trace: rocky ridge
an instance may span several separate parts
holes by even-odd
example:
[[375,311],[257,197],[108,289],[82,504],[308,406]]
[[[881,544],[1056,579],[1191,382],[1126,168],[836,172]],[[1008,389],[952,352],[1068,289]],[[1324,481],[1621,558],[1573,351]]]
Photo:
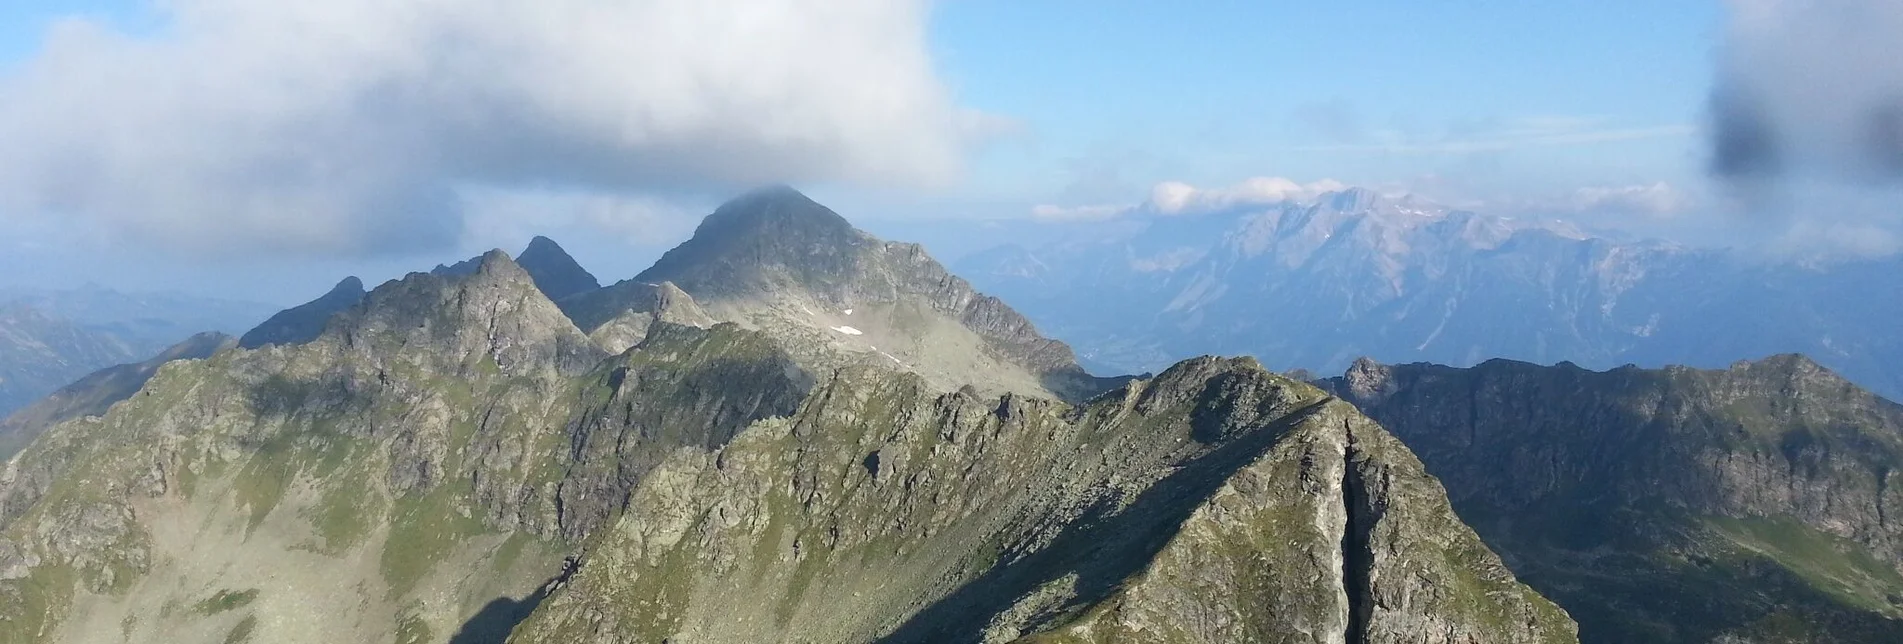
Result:
[[300,344],[316,339],[333,316],[354,306],[363,299],[366,293],[363,282],[355,276],[343,279],[324,295],[308,303],[278,312],[261,324],[244,334],[239,341],[239,345],[250,350],[272,344]]
[[663,322],[683,326],[710,328],[718,322],[700,307],[692,297],[670,282],[655,284],[628,280],[608,287],[572,296],[557,303],[562,310],[601,347],[612,353],[617,353],[637,344],[654,324]]
[[[166,364],[139,394],[106,414],[57,425],[7,465],[0,486],[0,640],[93,642],[124,625],[135,642],[168,636],[209,642],[251,628],[274,641],[376,640],[402,634],[449,634],[489,598],[535,587],[604,517],[615,514],[644,467],[682,444],[714,444],[758,418],[791,411],[802,377],[764,343],[732,337],[739,329],[661,331],[642,349],[611,358],[588,341],[506,255],[496,252],[465,278],[418,274],[376,289],[313,340]],[[228,592],[246,597],[244,610],[178,611]]]
[[682,451],[637,486],[626,511],[564,593],[554,596],[516,630],[512,641],[618,641],[1159,642],[1305,641],[1572,642],[1572,625],[1559,609],[1515,583],[1503,565],[1453,516],[1436,484],[1398,442],[1350,407],[1306,385],[1271,375],[1249,360],[1198,359],[1079,407],[1014,395],[989,400],[964,392],[936,393],[918,376],[893,377],[888,370],[845,369],[814,391],[792,417],[760,423],[715,452]]
[[237,345],[237,339],[216,332],[196,335],[143,362],[114,366],[90,374],[0,421],[0,461],[9,458],[47,429],[56,424],[88,416],[104,415],[112,405],[130,398],[165,364],[177,360],[202,359]]
[[729,201],[706,218],[693,236],[634,279],[645,284],[675,283],[712,316],[772,334],[803,362],[822,370],[854,363],[882,362],[921,374],[943,389],[972,385],[989,392],[1044,392],[1075,402],[1117,386],[1118,380],[1094,377],[1082,370],[1068,345],[1041,336],[1031,322],[994,297],[978,293],[968,282],[951,274],[916,244],[885,242],[853,227],[841,216],[790,188],[773,186]]
[[[324,323],[315,338],[164,363],[136,394],[105,412],[55,425],[0,470],[0,641],[439,641],[448,635],[529,641],[755,641],[763,632],[788,641],[1115,641],[1158,634],[1170,641],[1383,641],[1399,633],[1427,633],[1430,642],[1572,642],[1569,618],[1523,585],[1452,514],[1438,485],[1399,444],[1349,406],[1246,360],[1199,359],[1077,405],[1030,394],[950,387],[878,360],[820,369],[784,336],[731,323],[681,325],[695,298],[655,283],[641,340],[615,355],[582,331],[527,269],[497,250],[458,274],[416,274],[382,285]],[[735,590],[783,590],[781,602],[752,601]],[[532,597],[519,615],[507,597]]]
[[1898,522],[1898,470],[1903,467],[1903,407],[1868,393],[1802,356],[1786,355],[1718,370],[1623,368],[1597,373],[1566,364],[1551,368],[1497,359],[1467,370],[1423,364],[1388,366],[1364,360],[1324,385],[1356,404],[1410,445],[1447,488],[1454,506],[1525,580],[1557,600],[1579,619],[1585,641],[1736,642],[1801,641],[1886,641],[1903,638],[1903,525]]

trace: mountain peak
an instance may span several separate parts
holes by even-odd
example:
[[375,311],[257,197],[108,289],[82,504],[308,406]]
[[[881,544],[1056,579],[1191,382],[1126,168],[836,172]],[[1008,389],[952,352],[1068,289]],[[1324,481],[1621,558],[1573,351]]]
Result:
[[365,292],[365,286],[361,279],[355,276],[350,276],[345,278],[335,285],[326,295],[350,294],[353,293],[360,295]]
[[703,227],[712,224],[735,228],[758,227],[780,231],[803,230],[814,233],[843,234],[857,232],[846,219],[792,187],[784,185],[773,185],[752,190],[723,204],[703,223]]
[[530,274],[537,286],[552,300],[558,301],[569,297],[601,288],[599,280],[585,269],[557,243],[545,236],[535,236],[516,261],[521,266]]
[[1353,187],[1324,196],[1324,201],[1338,211],[1351,212],[1366,210],[1374,206],[1380,199],[1380,195],[1373,190],[1357,187]]
[[861,248],[875,242],[835,212],[789,187],[775,186],[755,190],[725,203],[704,219],[689,240],[664,254],[659,261],[636,278],[649,283],[672,281],[698,297],[746,294],[775,286],[781,277],[806,285],[830,283],[852,272]]
[[240,346],[247,349],[253,349],[272,344],[302,344],[317,338],[333,316],[359,303],[366,295],[364,284],[357,276],[351,276],[342,280],[324,295],[310,302],[281,311],[241,337]]
[[466,277],[416,273],[380,286],[363,298],[363,302],[325,329],[323,335],[340,337],[342,346],[378,348],[394,352],[419,351],[460,376],[473,372],[485,358],[508,375],[543,369],[572,373],[587,369],[601,355],[535,283],[532,274],[502,250],[491,250],[479,257],[476,271]]
[[[670,251],[633,281],[650,285],[673,282],[717,318],[741,318],[757,325],[769,319],[802,347],[794,355],[815,364],[865,359],[919,371],[939,385],[981,384],[1021,392],[1043,391],[1080,401],[1115,385],[1083,372],[1069,346],[1040,336],[1031,322],[998,299],[986,296],[949,272],[918,245],[886,242],[854,228],[845,218],[792,189],[778,186],[753,191],[721,206],[703,221],[691,239]],[[584,328],[621,308],[577,302],[565,306]],[[953,346],[973,348],[973,360],[946,364],[940,353]]]

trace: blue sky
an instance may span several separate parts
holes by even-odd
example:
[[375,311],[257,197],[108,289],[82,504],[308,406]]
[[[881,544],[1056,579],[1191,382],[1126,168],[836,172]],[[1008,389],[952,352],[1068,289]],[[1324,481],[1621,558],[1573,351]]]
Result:
[[[362,266],[370,279],[549,232],[610,278],[630,273],[681,237],[724,195],[753,182],[788,180],[878,233],[935,235],[944,219],[1026,219],[1039,210],[1134,205],[1165,181],[1217,189],[1262,176],[1369,186],[1507,214],[1559,215],[1615,227],[1717,208],[1705,171],[1705,115],[1728,13],[1723,1],[1351,2],[915,0],[726,0],[749,18],[726,21],[703,6],[617,14],[615,2],[575,0],[590,9],[578,23],[532,15],[534,3],[494,3],[495,21],[429,14],[432,4],[349,0],[309,5],[200,0],[185,28],[147,1],[47,0],[0,4],[0,98],[26,106],[13,115],[0,108],[0,137],[23,138],[0,156],[0,227],[20,241],[0,270],[32,264],[42,273],[138,288],[182,282],[252,294],[322,290],[344,266]],[[473,129],[438,128],[445,114],[500,95],[494,113],[471,110]],[[94,27],[60,36],[59,56],[47,54],[48,26],[77,15]],[[90,258],[128,252],[152,254],[135,274]],[[449,88],[410,105],[386,90],[414,85]],[[651,31],[653,23],[699,25],[707,34]],[[7,202],[8,181],[27,186]],[[11,269],[14,282],[41,278]]]
[[1469,174],[1487,190],[1510,184],[1552,190],[1588,184],[1688,180],[1700,173],[1695,137],[1683,132],[1620,142],[1553,145],[1513,144],[1505,151],[1469,152],[1380,150],[1378,130],[1426,144],[1487,139],[1529,122],[1564,123],[1579,134],[1694,126],[1701,120],[1721,15],[1713,2],[1358,2],[1320,3],[1223,1],[1194,3],[954,0],[940,4],[933,26],[934,49],[949,81],[971,105],[1022,121],[1023,137],[998,146],[979,167],[979,181],[1007,193],[1061,195],[1070,182],[1113,173],[1140,188],[1165,178],[1220,185],[1253,175],[1279,175],[1307,181],[1332,176],[1351,183],[1404,182],[1424,174]]

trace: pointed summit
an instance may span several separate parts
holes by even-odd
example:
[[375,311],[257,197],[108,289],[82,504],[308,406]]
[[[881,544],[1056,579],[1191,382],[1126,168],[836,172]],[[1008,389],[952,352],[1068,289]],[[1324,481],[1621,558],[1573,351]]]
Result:
[[652,284],[670,280],[700,298],[718,295],[741,295],[772,287],[783,278],[806,285],[834,284],[852,273],[861,251],[876,245],[876,241],[858,231],[840,215],[789,187],[777,186],[758,189],[727,202],[702,221],[691,239],[668,252],[654,265],[635,279]]
[[725,203],[705,220],[695,236],[700,237],[705,232],[718,232],[726,234],[772,234],[791,235],[798,239],[842,241],[861,236],[845,218],[789,186],[779,185],[756,189]]
[[491,250],[475,259],[476,269],[467,276],[453,277],[418,272],[380,286],[365,297],[363,303],[324,329],[324,337],[337,339],[339,345],[387,355],[413,354],[425,356],[444,372],[466,375],[490,368],[513,375],[549,370],[567,374],[581,372],[603,357],[534,282],[532,275],[502,250]]
[[240,347],[253,349],[272,344],[302,344],[318,337],[331,317],[357,304],[366,294],[364,285],[358,277],[350,276],[341,281],[326,294],[310,302],[280,312],[247,333],[240,340]]
[[516,261],[533,279],[536,285],[552,300],[558,301],[569,297],[601,288],[599,281],[553,240],[543,236],[535,236]]
[[[1050,395],[1082,401],[1116,383],[1085,374],[1068,345],[1042,337],[1028,319],[949,272],[917,244],[887,242],[856,229],[840,215],[791,188],[778,186],[753,191],[723,205],[705,219],[691,239],[675,248],[632,281],[653,286],[672,281],[716,319],[739,321],[788,340],[794,354],[816,372],[859,359],[920,373],[948,391],[970,383],[991,390]],[[620,307],[566,306],[584,329],[618,315]]]

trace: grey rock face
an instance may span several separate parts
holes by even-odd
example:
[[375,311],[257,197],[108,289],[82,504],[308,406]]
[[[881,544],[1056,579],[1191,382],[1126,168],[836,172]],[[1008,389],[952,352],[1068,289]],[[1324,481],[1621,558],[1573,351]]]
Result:
[[1251,361],[1195,360],[1080,408],[1013,396],[986,400],[961,393],[935,394],[918,377],[879,370],[847,370],[820,386],[790,419],[757,424],[714,453],[683,452],[657,466],[635,489],[628,509],[574,579],[515,631],[513,641],[876,641],[887,642],[1302,641],[1573,642],[1566,615],[1526,589],[1453,516],[1436,484],[1395,440],[1347,406],[1307,386],[1268,375]]
[[1862,390],[1802,356],[1780,356],[1717,371],[1617,369],[1606,373],[1495,360],[1467,370],[1425,365],[1385,366],[1363,360],[1329,385],[1404,439],[1446,485],[1455,507],[1533,584],[1574,612],[1588,641],[1759,641],[1791,634],[1778,620],[1806,623],[1799,632],[1829,641],[1876,641],[1903,637],[1903,533],[1892,511],[1900,501],[1893,476],[1903,461],[1903,408]]
[[[534,593],[540,602],[512,635],[518,641],[1307,641],[1566,642],[1575,640],[1568,616],[1518,582],[1451,510],[1438,483],[1392,438],[1345,403],[1247,360],[1195,359],[1077,406],[1034,395],[941,387],[895,359],[816,370],[782,336],[726,322],[697,327],[715,316],[670,284],[606,294],[597,333],[645,306],[641,339],[613,356],[574,323],[593,307],[558,307],[524,267],[494,251],[463,275],[414,274],[380,287],[329,321],[315,339],[163,364],[139,391],[103,414],[51,427],[0,473],[0,640],[30,642],[153,641],[440,641],[500,597]],[[905,277],[904,303],[882,314],[952,325],[965,339],[1013,334],[1009,310],[973,301],[939,310],[934,292]],[[982,337],[946,311],[974,312]],[[870,264],[888,279],[900,254]],[[785,306],[829,304],[806,292]],[[872,314],[839,310],[837,326]]]
[[[679,449],[711,449],[762,417],[791,413],[812,382],[764,337],[726,325],[707,330],[658,323],[640,346],[612,359],[588,342],[515,262],[496,252],[465,278],[418,274],[380,287],[308,343],[220,353],[207,360],[168,362],[137,395],[104,415],[59,424],[0,472],[0,593],[0,641],[86,641],[102,636],[87,624],[132,624],[133,640],[209,628],[214,642],[236,625],[176,607],[205,599],[188,595],[203,582],[234,589],[264,587],[253,606],[259,637],[274,641],[390,640],[396,633],[450,632],[493,594],[535,587],[548,572],[528,563],[580,548],[598,526],[618,515],[631,488],[655,462]],[[442,596],[473,597],[478,604],[429,603]],[[179,521],[192,525],[190,539],[173,539]],[[322,574],[298,573],[315,556]],[[360,602],[365,591],[389,601]]]
[[362,281],[355,277],[348,277],[335,286],[331,291],[313,301],[279,312],[257,327],[244,334],[239,341],[241,347],[251,349],[273,344],[300,344],[316,339],[333,316],[346,310],[360,302],[366,294]]
[[710,328],[718,322],[703,310],[693,298],[671,283],[650,284],[633,280],[627,280],[608,287],[580,294],[558,302],[563,312],[603,348],[611,353],[619,353],[639,343],[653,324],[663,322],[684,326]]
[[768,339],[727,324],[704,330],[661,322],[652,328],[639,347],[595,369],[590,387],[605,396],[599,404],[575,414],[569,425],[572,463],[557,490],[559,521],[564,536],[577,541],[616,517],[635,485],[661,460],[683,446],[716,451],[756,419],[791,415],[812,385],[812,379]]
[[[653,326],[662,323],[700,328],[711,328],[719,322],[698,306],[692,297],[669,282],[654,286],[639,284],[633,290],[639,293],[639,302],[621,307],[621,313],[601,324],[586,328],[594,341],[608,351],[618,353],[643,341]],[[613,293],[614,289],[604,289],[600,293]],[[628,287],[630,283],[624,283],[614,288]]]
[[[1096,378],[1082,370],[1068,345],[1040,336],[1033,324],[1001,301],[977,292],[968,282],[949,273],[917,244],[885,242],[852,227],[844,218],[788,187],[759,190],[723,205],[703,221],[693,238],[667,253],[634,281],[654,284],[673,282],[718,315],[750,323],[797,345],[824,344],[839,327],[873,333],[865,314],[884,316],[873,335],[879,343],[858,351],[894,353],[901,346],[918,348],[924,354],[931,345],[956,346],[959,340],[933,337],[941,320],[975,334],[983,346],[973,347],[1000,369],[1022,370],[1035,386],[1067,399],[1080,400],[1114,387],[1119,380]],[[981,369],[946,369],[945,384],[987,384]],[[890,355],[898,364],[952,362],[928,356]],[[793,340],[792,335],[817,330],[818,340]]]

